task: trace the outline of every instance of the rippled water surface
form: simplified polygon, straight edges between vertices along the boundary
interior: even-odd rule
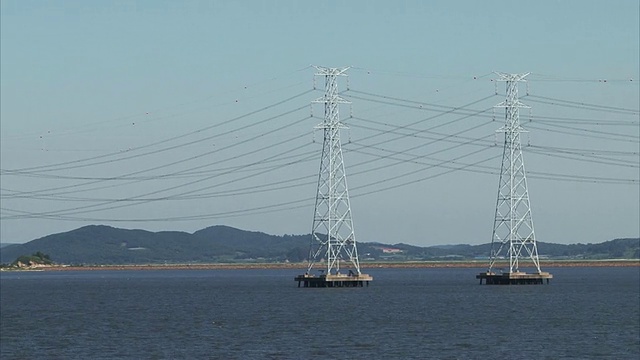
[[[640,359],[640,269],[636,267],[621,268],[548,268],[555,276],[550,285],[508,286],[478,285],[475,275],[483,269],[364,269],[375,278],[369,288],[298,288],[293,278],[300,271],[282,270],[173,270],[66,272],[3,272],[0,276],[0,358],[5,359],[387,359]]]

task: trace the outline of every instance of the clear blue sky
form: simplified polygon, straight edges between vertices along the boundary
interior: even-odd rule
[[[301,234],[310,232],[322,139],[312,128],[321,121],[322,109],[309,103],[323,94],[321,77],[314,92],[312,64],[331,67],[349,66],[349,91],[345,80],[339,85],[353,105],[340,108],[350,130],[342,133],[357,240],[424,245],[490,242],[493,225],[501,150],[496,132],[505,116],[501,109],[489,110],[504,99],[504,83],[494,88],[495,71],[531,74],[519,92],[531,111],[521,110],[522,122],[530,132],[523,135],[524,151],[537,241],[567,243],[600,242],[620,237],[640,236],[639,158],[640,6],[637,0],[603,1],[324,1],[315,3],[298,1],[56,1],[2,0],[0,18],[1,242],[17,243],[95,223],[127,228],[192,231],[218,224],[274,234]],[[446,113],[447,107],[488,111],[465,119],[460,109]],[[427,111],[406,100],[437,105]]]

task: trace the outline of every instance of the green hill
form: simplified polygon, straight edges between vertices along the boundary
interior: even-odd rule
[[[0,262],[6,264],[12,263],[20,256],[41,252],[49,255],[52,261],[63,264],[141,264],[188,263],[301,261],[307,259],[310,235],[290,235],[278,236],[257,232],[246,231],[225,226],[213,226],[197,231],[192,234],[184,232],[153,232],[142,230],[131,230],[99,225],[91,225],[63,233],[49,235],[23,244],[8,245],[0,249]],[[471,245],[453,245],[422,247],[404,244],[391,244],[359,242],[358,247],[361,260],[392,261],[477,259],[488,257],[491,244]],[[539,253],[542,257],[572,259],[640,259],[640,238],[629,239],[618,239],[596,244],[576,244],[568,245],[538,242]]]
[[[98,264],[197,263],[251,261],[259,258],[268,257],[270,261],[301,261],[301,257],[297,255],[296,248],[308,248],[308,238],[301,236],[275,236],[257,232],[244,231],[224,226],[216,226],[204,229],[191,234],[184,232],[151,232],[143,230],[130,230],[104,226],[91,225],[67,232],[47,236],[22,244],[9,245],[0,249],[0,263],[11,263],[19,256],[40,251],[49,254],[54,262],[68,264]]]

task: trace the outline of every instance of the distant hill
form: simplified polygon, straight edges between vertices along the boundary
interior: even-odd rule
[[[308,254],[310,235],[290,235],[278,236],[257,232],[246,231],[226,226],[213,226],[192,233],[163,231],[157,232],[123,229],[106,226],[91,225],[67,232],[47,236],[22,244],[12,244],[0,248],[0,263],[13,263],[20,256],[40,252],[48,254],[54,262],[66,264],[142,264],[240,262],[274,262],[288,261],[295,262],[305,260]],[[359,242],[357,247],[361,260],[389,261],[478,259],[488,257],[491,244],[471,245],[453,245],[422,247],[404,244],[391,244]],[[577,244],[567,245],[538,242],[540,257],[574,259],[591,259],[640,258],[640,238],[630,239],[618,239],[596,244]]]
[[[257,232],[250,232],[224,226],[215,226],[198,231],[192,234],[184,232],[153,232],[142,230],[130,230],[104,226],[91,225],[67,232],[50,235],[22,244],[9,245],[0,249],[0,263],[11,263],[19,256],[39,251],[49,254],[52,260],[58,263],[71,264],[131,264],[154,263],[197,263],[251,261],[266,257],[271,261],[300,261],[306,256],[309,238],[305,236],[275,236]],[[301,249],[305,249],[302,256]]]

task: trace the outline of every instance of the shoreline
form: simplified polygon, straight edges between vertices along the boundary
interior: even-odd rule
[[[295,269],[303,271],[307,269],[308,263],[212,263],[210,264],[160,264],[96,265],[76,266],[64,265],[40,266],[29,268],[1,269],[5,271],[93,271],[136,270],[140,271],[149,270],[227,270],[276,269]],[[360,263],[362,270],[392,268],[486,268],[488,264],[484,261],[426,261],[422,262],[382,262]],[[563,260],[541,261],[541,268],[574,267],[640,267],[640,259],[629,259],[615,260]],[[508,263],[496,263],[495,268],[508,268]]]

